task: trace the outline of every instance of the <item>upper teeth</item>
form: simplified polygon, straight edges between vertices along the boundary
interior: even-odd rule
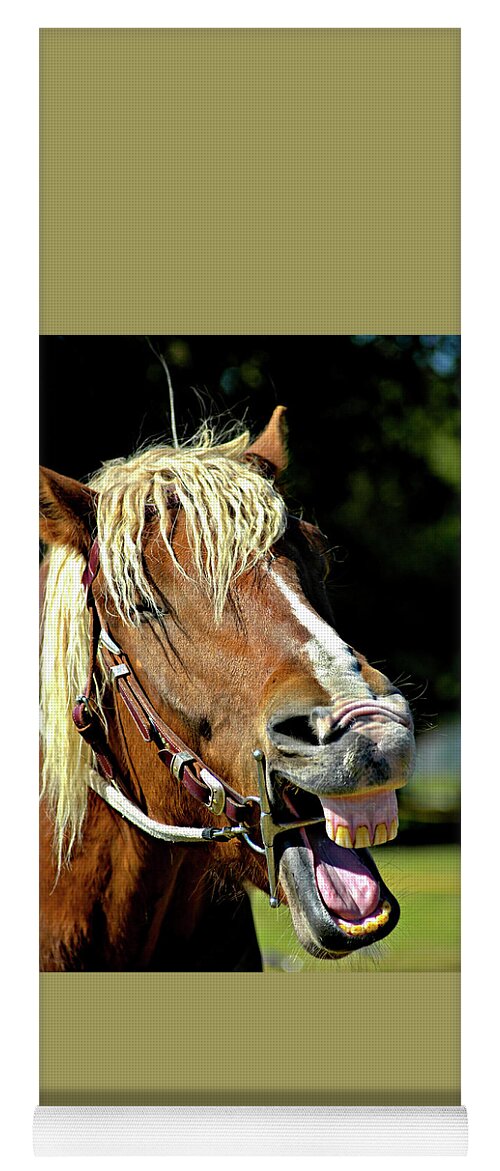
[[[354,841],[349,826],[341,825],[335,830],[333,822],[326,818],[326,831],[331,840],[343,848],[363,848],[373,845],[380,845],[395,838],[398,830],[398,821],[395,817],[388,826],[386,823],[378,823],[373,831],[369,826],[363,825],[356,827]]]
[[[397,799],[394,790],[375,789],[358,797],[355,793],[349,797],[335,796],[321,798],[328,836],[338,845],[345,848],[364,848],[373,845],[378,846],[397,837],[398,821]]]

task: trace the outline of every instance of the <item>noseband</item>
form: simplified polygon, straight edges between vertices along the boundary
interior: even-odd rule
[[[82,581],[85,590],[90,622],[89,668],[85,689],[77,698],[72,714],[75,727],[94,753],[97,769],[89,778],[88,785],[126,820],[153,838],[172,843],[227,842],[239,837],[255,852],[265,856],[268,873],[270,906],[279,905],[275,838],[282,833],[324,821],[324,817],[296,821],[284,824],[274,821],[269,770],[264,753],[258,747],[253,751],[258,793],[251,796],[243,796],[205,766],[202,759],[190,749],[165,722],[151,703],[124,654],[108,632],[92,588],[99,566],[99,546],[96,539],[92,546]],[[230,824],[222,827],[187,827],[166,825],[150,818],[125,795],[126,784],[115,756],[108,742],[106,728],[98,713],[95,697],[95,677],[99,650],[101,660],[114,689],[125,705],[143,740],[155,746],[159,758],[176,781],[215,815],[225,815]],[[260,829],[262,845],[252,839],[252,833]]]

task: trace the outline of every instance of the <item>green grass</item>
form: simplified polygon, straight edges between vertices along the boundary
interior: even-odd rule
[[[397,897],[401,907],[401,919],[394,932],[379,944],[375,944],[340,962],[343,971],[350,967],[353,971],[454,971],[459,969],[460,920],[459,897],[459,847],[455,845],[419,847],[382,846],[372,851],[378,867],[389,888]],[[316,960],[300,947],[292,927],[288,909],[272,910],[265,895],[253,888],[250,892],[259,943],[264,957],[265,971],[299,971],[325,967],[325,961]]]

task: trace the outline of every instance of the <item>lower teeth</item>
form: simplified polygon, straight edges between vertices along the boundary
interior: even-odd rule
[[[388,921],[391,909],[390,903],[384,899],[380,910],[377,914],[369,917],[361,923],[353,923],[337,917],[337,925],[346,933],[354,936],[374,932]]]

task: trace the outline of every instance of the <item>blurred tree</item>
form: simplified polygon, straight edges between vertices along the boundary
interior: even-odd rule
[[[435,722],[438,713],[455,711],[458,697],[458,632],[459,338],[448,336],[365,336],[157,337],[150,340],[168,361],[174,387],[179,435],[190,436],[205,416],[246,422],[254,433],[265,423],[276,402],[288,406],[291,460],[285,487],[292,509],[318,522],[334,549],[331,593],[339,631],[393,678],[400,677],[416,710],[417,726]],[[164,371],[143,337],[42,337],[41,342],[41,460],[70,475],[84,476],[109,457],[127,454],[140,444],[169,436],[168,393]]]

